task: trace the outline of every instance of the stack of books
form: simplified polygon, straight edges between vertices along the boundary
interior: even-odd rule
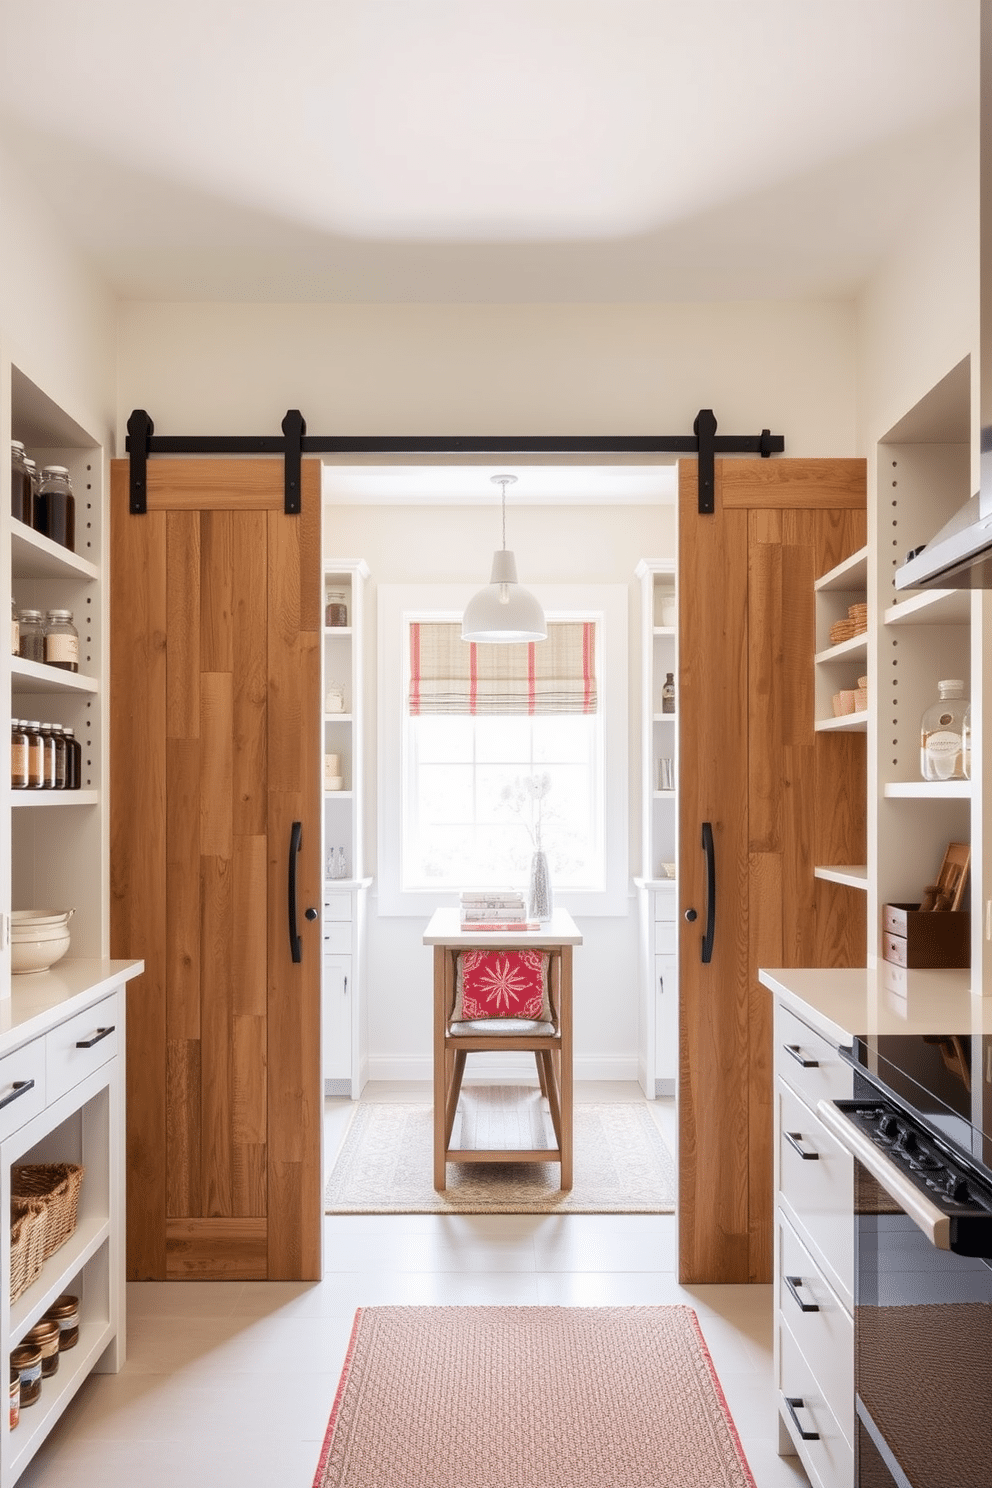
[[[473,931],[515,931],[539,929],[538,922],[528,920],[525,900],[522,894],[511,890],[493,890],[489,891],[463,891],[460,896],[460,925],[462,930]]]

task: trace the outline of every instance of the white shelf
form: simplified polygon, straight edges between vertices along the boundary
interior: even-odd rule
[[[20,1475],[66,1408],[114,1336],[114,1330],[107,1320],[86,1321],[81,1318],[79,1340],[75,1348],[60,1354],[58,1373],[43,1382],[41,1396],[33,1406],[22,1408],[18,1427],[9,1435],[12,1479]]]
[[[868,885],[868,872],[867,865],[832,865],[828,866],[815,866],[814,871],[815,878],[867,891]]]
[[[834,590],[845,591],[858,591],[866,589],[868,568],[868,548],[865,546],[837,565],[814,583],[814,592],[822,592]]]
[[[334,712],[324,712],[324,721],[329,723],[336,722],[341,722],[350,724],[354,721],[352,713]]]
[[[76,806],[93,806],[99,803],[99,792],[95,790],[16,790],[11,793],[11,808],[66,808]]]
[[[814,727],[816,732],[866,732],[869,715],[868,711],[861,711],[837,717],[832,717],[816,720]]]
[[[653,714],[653,720],[655,723],[662,722],[668,723],[677,721],[678,713],[659,713]]]
[[[334,799],[342,799],[349,800],[353,798],[353,790],[324,790],[324,796],[325,800]]]
[[[653,626],[653,635],[657,638],[674,638],[677,629],[673,626]]]
[[[353,634],[353,626],[324,626],[323,631],[324,637],[346,637],[350,638]]]
[[[936,782],[919,780],[915,781],[885,783],[883,797],[890,799],[971,799],[971,782],[967,780],[955,780]]]
[[[65,1289],[67,1285],[108,1238],[110,1233],[110,1219],[105,1216],[81,1219],[72,1235],[45,1263],[39,1276],[11,1306],[10,1336],[12,1345],[16,1344]]]
[[[670,789],[666,790],[655,790],[653,794],[655,798],[672,799],[676,797],[677,793],[675,789]]]
[[[950,590],[937,590],[922,592],[888,607],[884,614],[884,622],[886,626],[931,624],[942,625],[953,625],[970,623],[971,589]]]
[[[840,662],[848,662],[857,658],[867,657],[867,632],[865,631],[837,645],[828,648],[816,654],[814,658],[815,665],[827,665]]]
[[[55,694],[59,693],[74,694],[97,694],[99,684],[95,678],[79,673],[74,673],[16,656],[11,656],[11,691],[16,694]]]
[[[55,543],[17,520],[11,519],[12,572],[15,578],[62,578],[69,577],[98,580],[100,570],[90,561]]]

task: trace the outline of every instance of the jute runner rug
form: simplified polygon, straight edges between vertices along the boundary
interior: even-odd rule
[[[359,1310],[317,1469],[313,1488],[755,1488],[693,1309],[677,1306],[620,1308],[498,1307],[385,1307]]]
[[[324,1191],[327,1213],[559,1213],[666,1213],[674,1211],[675,1175],[673,1159],[651,1114],[643,1103],[575,1105],[574,1110],[574,1187],[562,1195],[558,1164],[448,1164],[446,1192],[439,1194],[432,1187],[432,1113],[430,1104],[361,1102]],[[453,1135],[455,1144],[478,1148],[525,1147],[555,1145],[546,1103],[536,1088],[504,1086],[465,1086]]]

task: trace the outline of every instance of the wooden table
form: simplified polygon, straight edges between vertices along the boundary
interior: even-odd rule
[[[572,947],[582,943],[582,936],[567,911],[556,910],[550,922],[536,931],[462,932],[457,908],[441,908],[434,913],[424,933],[423,942],[434,947],[434,1024],[433,1028],[434,1134],[434,1189],[445,1189],[447,1162],[560,1162],[562,1191],[572,1187]],[[456,957],[459,952],[473,949],[499,950],[530,949],[549,953],[550,999],[557,1032],[541,1035],[499,1035],[499,1050],[549,1051],[557,1074],[557,1089],[546,1090],[559,1144],[557,1148],[496,1150],[451,1149],[449,1145],[465,1053],[493,1047],[493,1037],[451,1036],[448,1030],[454,1004]],[[461,1059],[456,1078],[456,1057]]]

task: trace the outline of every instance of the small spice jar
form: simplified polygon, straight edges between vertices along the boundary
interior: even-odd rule
[[[81,789],[82,761],[82,748],[80,742],[74,737],[74,730],[70,727],[63,727],[63,733],[66,745],[66,788],[72,790]]]
[[[12,507],[12,515],[16,519],[31,525],[33,492],[32,479],[26,460],[24,444],[14,439],[11,443]]]
[[[11,789],[27,789],[29,784],[28,765],[28,736],[22,720],[11,719]]]
[[[11,652],[14,656],[19,654],[20,631],[18,613],[15,600],[12,597],[11,602]]]
[[[10,1371],[9,1420],[9,1429],[12,1430],[16,1428],[19,1422],[20,1412],[20,1372],[11,1365]]]
[[[28,764],[28,789],[43,789],[45,785],[45,761],[44,744],[39,720],[27,720],[22,722],[27,736]]]
[[[18,653],[21,658],[42,663],[44,659],[44,624],[41,611],[29,608],[20,610],[18,622],[19,626],[19,646]]]
[[[11,1368],[18,1370],[20,1381],[20,1408],[25,1408],[34,1404],[41,1395],[42,1385],[42,1351],[36,1344],[30,1344],[25,1341],[13,1350],[10,1356]]]
[[[348,611],[346,594],[342,591],[328,591],[325,612],[325,626],[334,628],[347,627],[348,623]]]
[[[56,789],[57,774],[56,759],[56,748],[52,723],[48,721],[41,721],[39,730],[42,742],[43,758],[43,789]]]
[[[45,1320],[57,1322],[60,1330],[59,1349],[64,1352],[76,1346],[79,1338],[79,1298],[71,1294],[62,1294],[45,1314]]]
[[[54,784],[56,789],[63,790],[67,788],[68,759],[68,746],[62,726],[57,724],[51,724],[51,732],[54,740],[55,756],[55,779]]]
[[[79,636],[73,621],[73,612],[66,609],[52,609],[47,612],[44,628],[44,663],[72,672],[78,672],[79,654]]]
[[[70,550],[74,550],[75,524],[75,502],[67,466],[51,465],[43,468],[34,507],[34,527],[52,540]]]
[[[25,1336],[23,1341],[25,1345],[37,1346],[41,1352],[41,1368],[42,1378],[48,1378],[57,1373],[59,1365],[59,1351],[60,1327],[57,1321],[45,1318],[34,1325]]]

